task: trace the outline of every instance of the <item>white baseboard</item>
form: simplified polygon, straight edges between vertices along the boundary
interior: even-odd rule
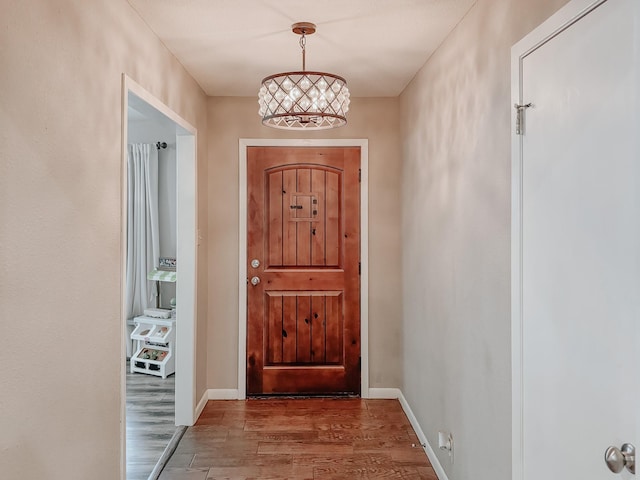
[[[402,394],[400,389],[394,388],[369,388],[369,394],[368,398],[375,399],[399,399]]]
[[[439,480],[449,480],[433,449],[430,445],[426,437],[411,408],[401,390],[396,388],[369,388],[369,398],[374,399],[398,399],[419,440],[423,446],[426,454]]]
[[[196,407],[194,418],[194,425],[198,419],[206,405],[207,402],[209,398],[208,395],[208,390],[205,390],[205,391],[202,396]]]
[[[205,407],[208,400],[237,400],[239,393],[237,389],[207,389],[204,393],[196,407],[195,414],[195,422],[198,419]]]
[[[239,393],[238,389],[208,389],[208,400],[239,400]]]
[[[398,399],[405,413],[418,437],[433,468],[439,480],[449,480],[433,449],[429,443],[419,423],[406,399],[400,390],[398,390],[399,395]]]

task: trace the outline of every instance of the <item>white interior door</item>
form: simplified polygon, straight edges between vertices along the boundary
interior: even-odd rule
[[[639,446],[640,392],[638,375],[640,304],[640,158],[637,139],[640,135],[638,91],[638,30],[640,15],[637,0],[610,0],[603,2],[576,0],[514,47],[514,61],[518,61],[514,100],[521,104],[532,103],[524,112],[524,134],[515,140],[514,175],[514,371],[514,478],[528,480],[634,478],[625,468],[619,475],[609,471],[604,460],[605,449],[611,445],[619,447],[626,442]]]

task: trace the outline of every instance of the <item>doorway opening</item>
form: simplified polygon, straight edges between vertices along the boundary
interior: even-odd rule
[[[196,186],[196,130],[189,124],[130,78],[123,74],[122,103],[123,108],[122,151],[121,311],[122,351],[121,360],[121,472],[122,478],[147,478],[166,447],[159,441],[157,456],[151,465],[144,466],[148,471],[134,472],[127,455],[127,443],[142,439],[131,428],[145,426],[144,416],[154,409],[163,410],[170,439],[177,425],[193,425],[195,418],[195,336],[197,235],[196,226],[197,211]],[[174,318],[150,321],[150,328],[139,321],[134,321],[127,305],[127,257],[129,248],[127,238],[129,219],[128,187],[129,183],[128,167],[129,145],[135,143],[146,146],[160,170],[158,179],[164,183],[160,188],[164,195],[158,200],[165,224],[162,228],[165,237],[164,246],[158,253],[165,264],[175,258],[173,279],[168,282],[152,282],[159,293],[158,304],[152,297],[148,310],[159,307],[158,313],[171,312],[171,307],[175,306]],[[171,342],[153,341],[155,329],[158,337],[171,334]],[[176,366],[167,363],[170,356]],[[150,456],[156,455],[156,450],[150,449]]]

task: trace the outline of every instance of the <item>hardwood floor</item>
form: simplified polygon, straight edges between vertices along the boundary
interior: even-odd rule
[[[186,480],[257,479],[264,480],[303,479],[316,480],[395,479],[438,480],[419,442],[398,401],[394,400],[324,399],[267,399],[240,401],[209,401],[195,426],[189,428],[159,480]]]
[[[150,375],[130,372],[127,364],[126,387],[126,440],[127,480],[146,480],[169,442],[175,430],[175,376],[171,375],[165,379]]]

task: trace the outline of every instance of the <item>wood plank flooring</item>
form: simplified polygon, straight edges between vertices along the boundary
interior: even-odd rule
[[[165,379],[150,375],[130,372],[127,363],[126,388],[126,440],[127,480],[146,480],[171,439],[175,429],[175,374]]]
[[[159,480],[218,480],[227,479],[294,480],[397,479],[438,480],[436,475],[398,401],[393,400],[323,399],[258,399],[243,401],[209,401],[195,426],[189,428]]]

